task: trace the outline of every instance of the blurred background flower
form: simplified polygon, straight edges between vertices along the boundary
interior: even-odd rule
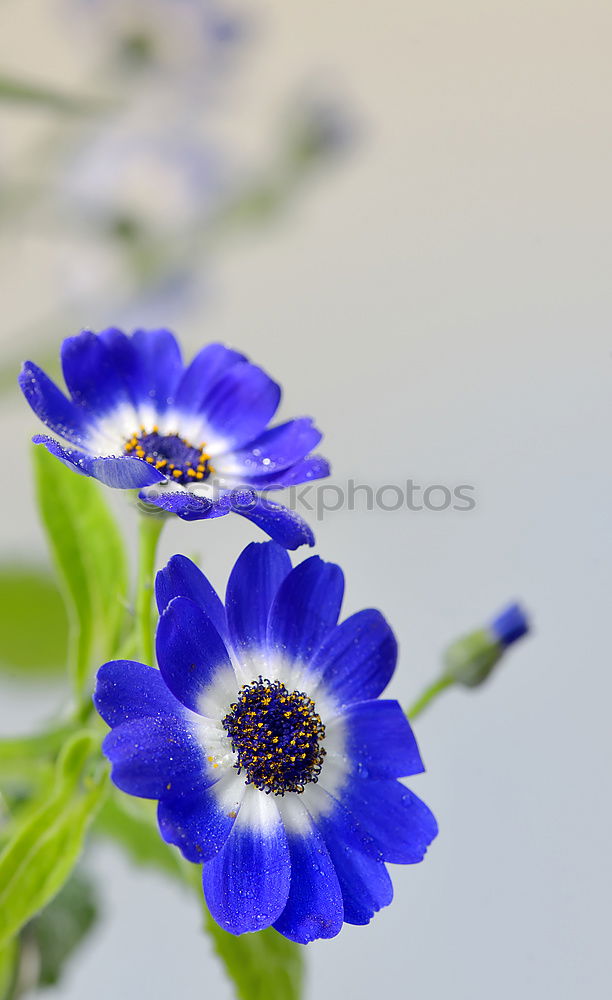
[[[126,325],[177,321],[200,307],[207,290],[212,254],[222,237],[266,224],[285,210],[309,178],[351,146],[356,133],[350,113],[335,94],[296,79],[294,97],[281,101],[273,134],[262,153],[251,154],[226,125],[246,91],[245,65],[259,35],[253,11],[209,0],[111,0],[55,0],[52,12],[71,51],[76,46],[87,55],[80,82],[83,97],[7,77],[2,96],[26,112],[46,107],[53,110],[17,149],[15,160],[6,166],[0,198],[0,215],[7,233],[32,234],[41,248],[48,243],[55,277],[51,303],[24,335],[36,341],[38,323],[56,332],[70,316],[109,316]]]

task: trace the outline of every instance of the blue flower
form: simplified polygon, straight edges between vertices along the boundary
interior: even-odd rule
[[[494,637],[504,649],[511,645],[529,633],[529,622],[526,613],[519,604],[515,603],[505,607],[492,621],[489,626],[490,630]]]
[[[114,328],[97,335],[88,331],[66,339],[62,346],[63,373],[71,398],[67,397],[35,363],[26,362],[19,377],[20,387],[33,410],[49,428],[70,443],[70,448],[43,434],[33,438],[67,465],[112,487],[141,490],[140,499],[187,520],[214,518],[234,510],[255,523],[277,541],[291,549],[314,541],[310,528],[296,513],[261,496],[262,492],[303,483],[330,474],[327,461],[310,453],[323,436],[307,417],[267,428],[279,405],[282,389],[260,368],[250,363],[244,355],[216,343],[204,347],[187,366],[183,364],[176,339],[168,330],[136,331],[131,337]]]
[[[421,861],[438,828],[431,812],[398,778],[424,770],[415,738],[398,702],[378,699],[393,674],[398,649],[392,631],[378,610],[364,610],[337,624],[344,587],[341,568],[313,556],[292,569],[287,550],[273,542],[248,545],[232,569],[224,605],[202,573],[186,558],[176,554],[157,576],[156,593],[161,616],[157,633],[158,669],[131,661],[113,661],[100,668],[94,702],[111,729],[103,745],[116,786],[130,794],[159,800],[158,819],[162,838],[180,848],[187,860],[203,863],[203,889],[214,920],[234,935],[271,926],[299,943],[337,935],[343,923],[364,924],[392,899],[392,886],[385,862],[408,864]]]

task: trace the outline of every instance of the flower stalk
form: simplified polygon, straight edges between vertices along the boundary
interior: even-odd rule
[[[143,663],[154,665],[154,634],[152,608],[155,564],[158,543],[166,517],[144,513],[140,515],[138,570],[135,612],[139,654]]]

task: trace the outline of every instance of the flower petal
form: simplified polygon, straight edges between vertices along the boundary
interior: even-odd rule
[[[239,777],[234,769],[229,769],[214,785],[185,796],[168,795],[159,801],[158,820],[161,835],[166,842],[178,846],[186,859],[197,864],[210,860],[221,848],[228,838],[244,797],[246,787],[243,778]]]
[[[174,401],[175,394],[183,372],[180,348],[173,334],[167,329],[136,330],[131,338],[137,359],[134,375],[133,385],[139,399],[150,404],[157,415],[163,414]]]
[[[286,550],[275,542],[249,544],[238,558],[229,579],[226,596],[227,617],[232,645],[238,656],[257,661],[254,676],[258,674],[265,663],[267,626],[270,608],[281,583],[291,570],[291,562]]]
[[[385,778],[396,778],[421,773],[424,769],[413,731],[399,703],[392,700],[372,700],[351,704],[326,727],[331,738],[335,726],[342,725],[344,735],[344,751],[361,777]]]
[[[35,444],[42,444],[64,464],[80,473],[94,478],[109,487],[123,489],[138,489],[160,481],[160,473],[154,467],[139,459],[130,456],[114,457],[94,457],[78,450],[65,448],[52,438],[42,435],[37,435],[32,439]]]
[[[202,403],[201,410],[212,437],[207,441],[209,453],[214,456],[233,448],[239,448],[257,437],[265,428],[274,415],[280,401],[281,389],[262,369],[246,362],[233,365],[213,386]]]
[[[126,660],[116,660],[105,663],[98,671],[96,688],[93,698],[96,709],[109,726],[114,727],[131,720],[145,717],[166,716],[184,717],[185,709],[169,690],[158,670],[138,662]]]
[[[90,331],[83,331],[79,335],[66,338],[62,344],[61,355],[64,378],[75,403],[83,407],[95,417],[102,417],[122,406],[132,405],[125,381],[115,367],[113,356],[102,339]]]
[[[166,608],[159,621],[156,639],[157,658],[163,678],[174,695],[188,708],[202,715],[218,718],[229,706],[237,690],[236,680],[225,645],[215,626],[207,614],[191,600],[185,597],[176,597]]]
[[[142,391],[137,355],[132,338],[128,336],[122,331],[116,328],[109,328],[102,331],[98,334],[99,340],[103,343],[111,359],[117,375],[121,378],[136,414],[141,401]],[[135,425],[133,431],[137,430]]]
[[[285,907],[279,918],[274,924],[276,930],[297,943],[306,944],[317,939],[335,937],[341,929],[343,921],[343,903],[341,889],[335,869],[324,841],[316,828],[307,820],[306,829],[299,832],[290,832],[288,838],[291,867],[291,877],[289,893]],[[304,807],[294,801],[291,806],[293,812],[298,807],[305,813]],[[280,808],[282,816],[284,802]]]
[[[329,476],[330,472],[330,466],[328,461],[320,455],[313,455],[300,460],[290,467],[269,474],[251,475],[246,475],[240,478],[236,477],[226,477],[223,468],[218,468],[220,478],[226,487],[235,487],[240,484],[249,485],[260,491],[277,490],[305,483]]]
[[[427,848],[438,832],[436,820],[426,805],[413,793],[399,782],[394,780],[359,779],[348,782],[337,797],[355,817],[359,824],[373,839],[376,846],[386,861],[405,864],[416,863],[422,860]]]
[[[176,407],[181,413],[189,414],[199,411],[204,400],[216,382],[233,366],[247,360],[245,356],[218,343],[212,343],[203,348],[193,359],[183,373],[176,389]]]
[[[201,745],[187,722],[172,716],[159,716],[152,718],[140,718],[124,723],[111,731],[105,738],[102,748],[112,765],[111,778],[122,791],[141,797],[159,799],[170,786],[177,792],[187,793],[208,783],[204,754]]]
[[[379,611],[367,608],[349,617],[326,636],[311,663],[311,670],[320,672],[320,681],[333,695],[340,705],[377,698],[387,686],[394,672],[397,659],[397,642],[388,624]]]
[[[203,865],[203,885],[205,897],[213,918],[225,929],[234,934],[260,930],[273,924],[285,907],[289,893],[291,869],[288,841],[274,798],[249,786],[246,791],[238,817],[224,846],[215,857]]]
[[[152,490],[141,493],[140,498],[147,503],[174,514],[187,521],[216,518],[234,511],[241,513],[242,507],[249,508],[254,499],[254,492],[249,489],[231,491],[214,499],[198,495],[185,489],[167,488],[163,486],[156,486]]]
[[[368,923],[374,914],[384,907],[390,904],[393,898],[393,888],[390,876],[384,863],[367,855],[357,847],[351,846],[334,839],[325,841],[341,888],[344,911],[344,921],[352,924],[363,925]]]
[[[155,584],[156,601],[160,615],[175,597],[182,596],[190,599],[208,616],[221,636],[225,638],[227,634],[227,623],[225,609],[216,592],[206,577],[192,561],[183,555],[174,555],[163,569],[157,573]]]
[[[291,571],[280,586],[271,608],[268,626],[268,644],[270,649],[293,661],[308,663],[314,652],[337,622],[343,596],[344,580],[341,568],[332,563],[325,563],[317,555],[305,560]]]
[[[23,366],[18,380],[21,389],[29,405],[43,423],[64,439],[80,447],[87,447],[91,427],[86,412],[72,401],[68,399],[49,377],[34,362],[26,361]]]
[[[267,499],[255,498],[252,504],[236,507],[235,512],[248,519],[264,531],[274,540],[288,549],[293,550],[305,544],[310,546],[314,545],[314,536],[312,530],[304,519],[294,511]]]
[[[310,785],[304,797],[304,803],[314,817],[316,824],[325,842],[336,871],[343,897],[345,922],[356,924],[367,924],[376,911],[392,902],[393,888],[388,872],[374,843],[355,819],[338,801],[333,799],[319,786]]]
[[[353,846],[369,856],[382,860],[382,854],[371,835],[364,828],[353,813],[348,810],[344,804],[324,787],[321,780],[308,784],[301,796],[301,801],[327,843],[338,839]]]
[[[215,461],[215,467],[220,475],[229,475],[237,477],[248,477],[269,476],[294,464],[304,458],[321,440],[323,434],[314,426],[311,418],[301,418],[292,420],[267,430],[244,448],[218,456]]]

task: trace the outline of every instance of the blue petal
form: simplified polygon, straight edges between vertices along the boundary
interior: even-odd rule
[[[249,544],[238,558],[230,575],[226,596],[227,617],[232,644],[237,653],[247,650],[265,650],[268,615],[274,598],[282,582],[291,570],[291,562],[286,550],[275,542]]]
[[[288,549],[293,550],[305,544],[310,546],[314,545],[314,536],[311,529],[304,519],[294,511],[267,499],[257,498],[250,505],[236,508],[235,512],[248,519],[265,532],[275,541]]]
[[[122,404],[132,405],[125,381],[115,367],[113,357],[102,339],[90,331],[84,331],[77,336],[66,338],[63,342],[61,351],[62,365],[65,380],[74,401],[94,415],[103,416]]]
[[[224,444],[224,450],[231,447],[241,447],[256,438],[265,428],[275,413],[280,401],[281,391],[279,386],[274,382],[259,368],[244,361],[233,366],[215,383],[202,404],[201,411],[211,429],[217,436],[219,444]]]
[[[166,609],[159,620],[156,639],[157,658],[163,678],[174,695],[187,707],[198,713],[202,713],[202,700],[213,681],[224,681],[219,672],[225,672],[228,685],[234,677],[227,651],[222,639],[210,618],[191,600],[185,597],[176,597]]]
[[[344,921],[358,925],[368,923],[374,913],[391,902],[393,894],[392,883],[378,851],[351,814],[344,809],[337,801],[331,809],[316,818],[316,824],[323,837],[336,871],[342,893],[344,906]]]
[[[242,507],[249,508],[254,498],[253,491],[249,489],[230,491],[213,500],[186,491],[166,490],[162,488],[155,489],[141,493],[140,498],[151,505],[175,514],[184,520],[190,521],[220,517],[234,511],[242,513]]]
[[[311,827],[304,835],[293,834],[288,837],[291,865],[291,877],[289,894],[285,908],[274,924],[275,929],[285,936],[298,943],[305,944],[317,939],[334,937],[341,931],[343,920],[343,899],[337,875],[328,851],[322,838],[315,828]]]
[[[187,793],[206,784],[206,767],[204,754],[201,746],[185,720],[181,720],[174,716],[160,716],[152,718],[141,718],[126,722],[111,731],[104,740],[102,748],[112,765],[111,777],[114,783],[123,791],[136,796],[158,799],[171,787],[177,793]]]
[[[285,830],[272,797],[256,790],[249,789],[226,843],[213,859],[203,865],[203,889],[211,914],[220,926],[234,934],[256,931],[269,926],[279,917],[287,902],[291,873],[289,849]]]
[[[399,782],[394,780],[356,779],[348,782],[338,797],[369,835],[385,860],[394,863],[415,863],[422,860],[427,848],[438,832],[436,820],[426,805],[413,793]]]
[[[341,888],[344,910],[344,920],[348,923],[362,925],[369,923],[372,916],[382,908],[390,904],[393,898],[393,888],[391,879],[384,863],[373,858],[356,849],[336,841],[326,844]]]
[[[188,598],[204,611],[214,625],[221,636],[225,637],[227,633],[227,624],[224,606],[208,579],[194,563],[183,555],[174,555],[163,569],[157,573],[155,584],[156,599],[160,615],[175,597],[181,596]]]
[[[18,381],[21,389],[27,401],[40,420],[52,430],[66,440],[80,447],[87,446],[90,429],[90,423],[83,409],[67,398],[39,367],[32,362],[24,362]]]
[[[143,393],[148,397],[148,389],[142,385],[142,374],[139,368],[137,353],[132,338],[117,328],[108,328],[98,334],[99,339],[103,342],[112,360],[117,375],[121,378],[135,410],[142,401]]]
[[[351,616],[329,633],[316,653],[310,668],[320,672],[321,679],[340,704],[377,698],[389,682],[394,672],[397,659],[397,644],[392,631],[380,612],[372,609],[366,609]]]
[[[269,476],[294,464],[304,458],[321,440],[322,434],[313,424],[311,418],[301,418],[289,421],[266,431],[245,448],[218,457],[215,461],[215,467],[221,470],[227,466],[231,471],[231,475],[257,477],[262,475]]]
[[[497,639],[505,649],[506,648],[527,634],[529,630],[529,622],[525,612],[519,604],[516,603],[509,605],[500,612],[490,624],[489,628]]]
[[[110,328],[99,333],[99,339],[107,349],[117,375],[121,380],[134,408],[144,403],[151,405],[157,414],[162,414],[173,401],[175,392],[183,372],[180,350],[175,338],[168,330],[137,330],[131,337],[116,328]]]
[[[235,820],[237,810],[228,810],[219,804],[217,785],[183,796],[173,796],[169,794],[160,801],[158,809],[158,821],[161,834],[166,843],[177,845],[187,860],[196,863],[201,863],[209,860],[217,854],[228,838]],[[228,777],[235,780],[235,771]]]
[[[154,467],[139,459],[130,456],[112,457],[94,457],[78,450],[64,448],[57,441],[44,435],[36,435],[33,439],[34,443],[44,445],[48,451],[69,467],[84,475],[92,477],[109,487],[123,489],[138,489],[160,481],[160,473]]]
[[[208,394],[216,382],[233,366],[247,360],[245,356],[218,343],[213,343],[203,348],[194,358],[183,373],[176,390],[176,404],[178,409],[185,413],[197,412]]]
[[[399,702],[390,700],[372,700],[351,704],[339,717],[339,724],[345,725],[346,737],[346,753],[359,774],[366,777],[383,778],[396,778],[421,773],[424,769],[414,734]]]
[[[180,702],[170,692],[158,670],[138,662],[126,660],[116,660],[105,663],[98,671],[96,688],[93,698],[96,709],[109,726],[114,727],[131,720],[145,717],[164,716],[183,716],[184,709]]]
[[[329,794],[320,782],[315,785],[308,786],[304,795],[304,805],[309,811],[327,844],[337,840],[345,842],[379,861],[383,860],[383,856],[373,837],[360,823],[355,815],[338,799]]]
[[[307,662],[337,621],[343,596],[344,582],[342,571],[336,564],[323,562],[318,556],[313,556],[303,562],[292,570],[282,583],[271,608],[268,626],[268,644],[270,648],[296,661]]]
[[[243,476],[242,480],[245,485],[251,485],[259,490],[275,490],[298,485],[329,476],[330,472],[329,462],[320,455],[315,455],[303,459],[288,468],[266,475],[251,476],[247,475]]]
[[[184,371],[178,344],[172,333],[164,328],[156,330],[138,330],[133,333],[132,340],[137,359],[137,366],[134,373],[134,385],[141,400],[151,402],[157,413],[162,414],[173,404],[177,388]]]

